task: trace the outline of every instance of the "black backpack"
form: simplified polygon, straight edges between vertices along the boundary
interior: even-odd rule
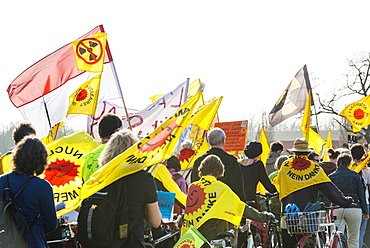
[[[126,187],[124,178],[121,179],[111,184],[83,201],[80,210],[78,217],[78,230],[77,239],[85,248],[104,247],[131,247],[127,244],[134,239],[133,238],[128,225],[128,209]]]
[[[3,200],[0,204],[0,247],[5,248],[19,248],[28,247],[28,238],[29,230],[37,220],[38,216],[29,228],[27,224],[26,220],[20,208],[17,207],[14,200],[22,191],[26,186],[34,177],[30,177],[21,187],[15,195],[14,195],[9,186],[9,182],[8,175],[5,175],[5,187],[3,191]]]

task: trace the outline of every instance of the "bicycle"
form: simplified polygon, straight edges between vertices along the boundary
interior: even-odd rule
[[[296,235],[298,234],[303,235],[299,240],[295,248],[307,248],[311,247],[324,248],[348,248],[347,243],[345,238],[342,232],[338,231],[336,226],[334,222],[335,218],[333,214],[333,210],[340,207],[326,207],[321,203],[321,210],[317,211],[310,212],[306,212],[286,213],[286,222],[287,226],[288,234],[292,235]],[[329,210],[329,221],[327,217],[327,210]]]
[[[275,218],[275,219],[267,221],[267,223],[261,223],[254,221],[250,222],[254,229],[262,230],[262,238],[259,234],[256,234],[254,240],[256,244],[264,248],[281,248],[282,246],[282,232],[280,226],[279,220]],[[271,194],[271,193],[266,192],[266,194],[262,194],[258,192],[257,191],[256,195],[265,199],[266,199],[266,208],[268,212],[272,212],[270,206],[270,200],[271,200],[278,197],[278,193]],[[263,230],[266,230],[265,234],[266,236],[263,235]]]
[[[161,224],[162,232],[166,234],[158,238],[154,239],[152,231],[150,227],[148,226],[146,227],[147,229],[144,235],[145,241],[145,247],[148,248],[153,248],[162,244],[165,242],[170,242],[173,246],[178,240],[180,236],[180,230],[179,223],[182,218],[183,215],[174,215],[174,219],[169,223],[165,223]]]
[[[226,248],[231,248],[232,246],[232,242],[235,238],[236,229],[232,229],[226,232],[221,232],[216,235],[217,239],[213,240],[210,241],[209,244],[211,248],[219,247]],[[253,235],[250,229],[250,220],[246,220],[246,224],[244,225],[240,225],[239,227],[239,231],[242,232],[248,231],[248,236],[246,246],[243,246],[243,248],[255,248],[253,237]]]
[[[77,228],[77,222],[64,222],[64,221],[59,224],[61,226],[62,230],[62,237],[61,235],[60,239],[52,240],[48,240],[47,243],[48,244],[50,245],[56,243],[62,243],[64,247],[77,248],[81,247],[80,246],[76,238]]]
[[[209,244],[211,248],[217,248],[215,247],[226,248],[231,248],[232,246],[232,241],[235,237],[235,230],[233,229],[230,230],[225,232],[221,232],[216,235],[216,238],[218,239],[212,240],[209,243]]]

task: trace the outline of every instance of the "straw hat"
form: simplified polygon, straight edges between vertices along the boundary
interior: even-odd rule
[[[293,146],[293,148],[289,149],[288,150],[292,152],[311,152],[313,151],[312,148],[309,148],[308,143],[308,141],[304,138],[297,138],[294,143]]]

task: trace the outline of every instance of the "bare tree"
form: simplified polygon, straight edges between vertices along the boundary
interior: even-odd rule
[[[348,60],[349,69],[345,76],[345,81],[344,85],[340,85],[336,88],[331,91],[331,95],[327,98],[323,97],[321,93],[316,93],[318,102],[319,104],[319,108],[316,113],[317,115],[324,114],[334,115],[334,120],[344,129],[348,132],[352,132],[351,126],[345,118],[345,117],[337,115],[340,113],[341,109],[338,109],[338,102],[346,100],[350,96],[358,96],[358,100],[370,94],[370,53],[360,53],[350,60]],[[357,140],[364,138],[370,143],[370,127],[365,127],[357,134],[358,136]]]

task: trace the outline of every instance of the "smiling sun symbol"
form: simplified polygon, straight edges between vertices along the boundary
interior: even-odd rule
[[[297,158],[293,160],[292,164],[292,168],[298,171],[304,170],[310,167],[310,161],[307,160],[303,158]]]
[[[45,176],[45,180],[49,181],[51,185],[60,186],[70,182],[73,181],[76,176],[77,176],[78,170],[79,165],[76,165],[72,162],[64,160],[58,160],[58,158],[55,162],[51,162],[44,172]]]
[[[206,194],[203,188],[202,188],[198,185],[192,185],[189,189],[189,190],[186,203],[185,214],[189,214],[195,212],[199,209],[205,204],[206,198]]]
[[[88,94],[87,90],[85,89],[83,89],[83,91],[82,89],[76,97],[77,102],[78,101],[82,101],[86,99]]]

